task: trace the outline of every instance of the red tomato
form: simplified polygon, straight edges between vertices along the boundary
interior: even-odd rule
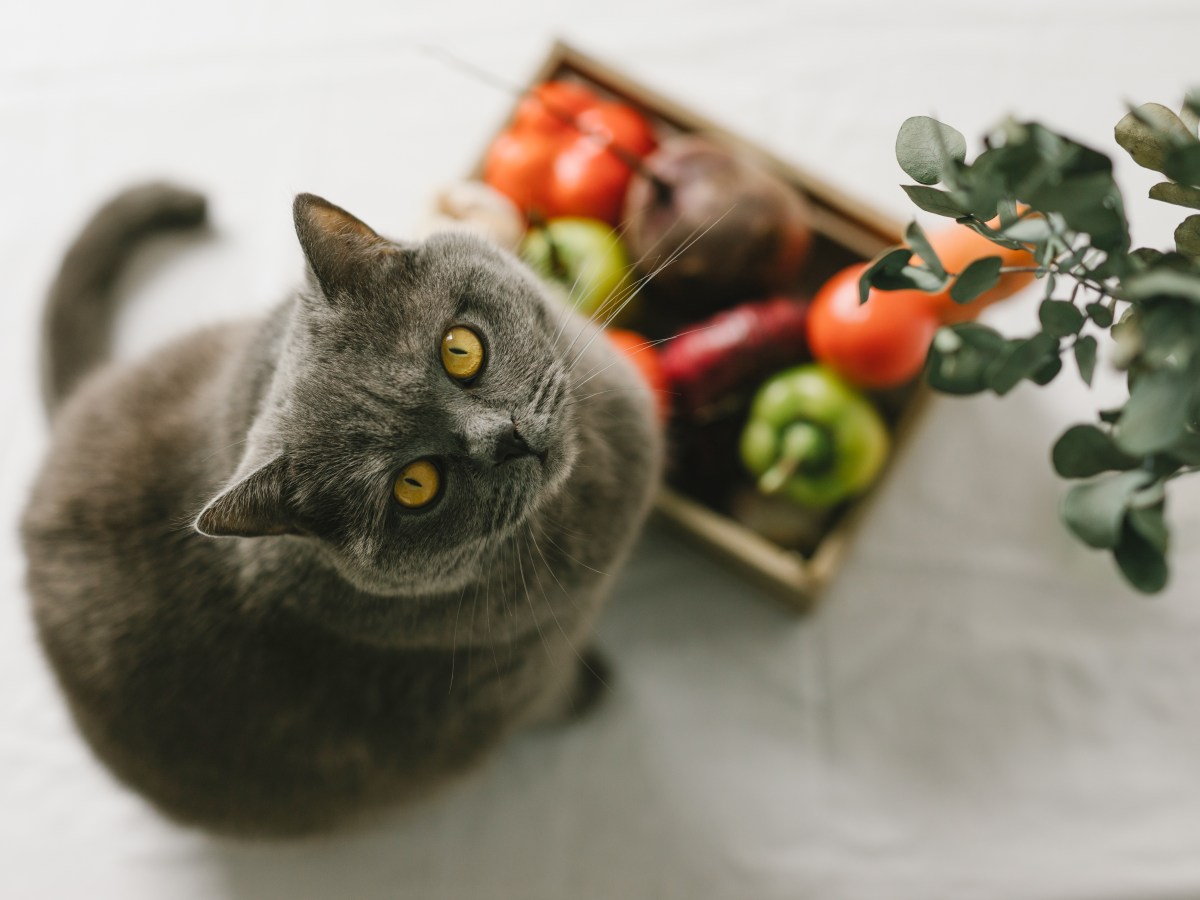
[[[816,358],[858,386],[866,388],[886,388],[900,385],[916,377],[923,367],[931,341],[940,323],[929,305],[927,295],[914,291],[872,291],[864,305],[859,302],[858,282],[866,263],[849,266],[831,278],[818,292],[809,308],[807,332],[810,349]]]
[[[604,100],[584,86],[568,82],[548,82],[537,87],[520,102],[512,126],[496,139],[485,158],[484,180],[516,202],[523,211],[549,218],[573,216],[599,219],[611,225],[617,224],[632,171],[628,158],[640,158],[655,149],[656,141],[650,122],[630,106]]]
[[[519,102],[514,119],[514,129],[537,131],[549,133],[572,130],[569,120],[579,115],[597,102],[597,97],[586,87],[576,82],[552,81],[537,85]]]
[[[656,346],[645,337],[633,331],[618,329],[606,329],[605,333],[608,338],[639,371],[654,394],[659,419],[664,422],[668,419],[671,407],[671,395],[669,391],[669,384],[661,366]]]

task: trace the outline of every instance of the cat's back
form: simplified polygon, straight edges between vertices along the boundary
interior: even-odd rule
[[[139,363],[108,366],[91,375],[56,414],[50,445],[23,517],[22,535],[28,561],[27,579],[41,636],[52,656],[68,652],[85,661],[154,610],[150,608],[198,592],[220,579],[220,568],[206,563],[211,544],[195,540],[190,519],[222,478],[217,409],[230,358],[240,353],[253,333],[252,324],[241,323],[203,330],[175,342]],[[108,660],[96,658],[83,667],[98,678]]]

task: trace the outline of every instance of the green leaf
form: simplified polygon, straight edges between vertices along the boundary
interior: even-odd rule
[[[1085,308],[1087,316],[1097,325],[1102,328],[1107,328],[1111,326],[1113,322],[1113,314],[1111,309],[1102,303],[1096,302],[1087,304]]]
[[[1097,343],[1096,338],[1090,335],[1079,337],[1074,346],[1074,353],[1077,366],[1081,378],[1090,388],[1094,375],[1097,353]]]
[[[1169,546],[1169,530],[1166,524],[1164,514],[1165,504],[1162,500],[1152,505],[1143,507],[1131,507],[1127,514],[1127,523],[1143,538],[1160,553],[1166,553]]]
[[[1028,377],[1030,381],[1039,386],[1044,386],[1052,382],[1062,370],[1063,366],[1061,356],[1051,356]]]
[[[947,173],[952,170],[955,162],[962,162],[966,155],[966,142],[962,134],[953,128],[924,115],[908,118],[902,125],[896,139],[896,157],[900,167],[919,184],[932,185],[944,180]]]
[[[971,215],[971,211],[961,204],[948,192],[929,187],[925,187],[918,185],[900,185],[915,205],[927,212],[937,215],[954,218],[959,218]]]
[[[970,218],[959,218],[959,224],[972,230],[986,238],[993,243],[1006,248],[1016,250],[1026,249],[1024,243],[1005,237],[1001,231],[992,228],[984,222]]]
[[[1016,241],[1027,243],[1035,243],[1047,240],[1053,233],[1049,222],[1043,217],[1025,217],[1004,230],[1004,235]]]
[[[1200,465],[1200,435],[1189,430],[1177,441],[1167,451],[1171,457],[1183,464],[1191,466]]]
[[[929,293],[938,292],[944,289],[949,280],[948,276],[944,272],[940,275],[923,267],[913,266],[905,266],[898,274],[893,282],[890,277],[886,277],[880,285],[883,290],[913,289]]]
[[[1074,304],[1068,301],[1048,299],[1042,302],[1039,309],[1039,318],[1045,332],[1057,338],[1070,336],[1078,333],[1085,321],[1085,317]]]
[[[1155,541],[1149,538],[1132,521],[1127,520],[1123,525],[1119,541],[1113,550],[1113,556],[1122,574],[1133,587],[1143,593],[1151,594],[1161,591],[1169,581],[1169,569],[1165,557],[1165,550],[1160,548]],[[1163,540],[1165,544],[1165,526],[1163,526]]]
[[[1123,280],[1120,291],[1121,298],[1133,301],[1144,301],[1155,297],[1170,296],[1184,298],[1196,303],[1200,303],[1200,276],[1194,273],[1181,272],[1171,268],[1159,267],[1131,275]]]
[[[1000,355],[1007,351],[1008,342],[992,328],[972,322],[939,329],[932,344],[925,368],[926,381],[937,391],[954,395],[965,395],[979,393],[987,388],[986,373]]]
[[[1192,144],[1173,148],[1168,151],[1162,171],[1177,182],[1191,186],[1200,185],[1200,144],[1193,140]]]
[[[1120,542],[1126,510],[1133,493],[1152,479],[1152,474],[1138,470],[1106,476],[1072,487],[1064,497],[1061,508],[1061,517],[1069,529],[1086,544],[1097,549],[1112,549]]]
[[[1120,120],[1114,130],[1116,142],[1127,151],[1137,164],[1152,170],[1165,172],[1166,158],[1177,140],[1195,139],[1186,126],[1172,110],[1159,104],[1149,103],[1138,107]]]
[[[1068,429],[1057,441],[1052,450],[1052,461],[1055,471],[1063,478],[1090,478],[1103,472],[1129,470],[1139,465],[1140,461],[1121,452],[1117,447],[1108,433],[1092,425],[1077,425]]]
[[[1197,108],[1189,104],[1186,98],[1179,111],[1179,117],[1191,136],[1195,137],[1200,127],[1200,113],[1198,113]]]
[[[1059,212],[1070,230],[1091,235],[1091,246],[1109,253],[1124,253],[1129,247],[1128,231],[1121,197],[1110,171],[1094,171],[1055,181],[1047,182],[1030,189],[1026,198],[1030,206],[1046,213]]]
[[[1022,380],[1034,374],[1051,358],[1058,355],[1059,341],[1054,337],[1045,333],[1040,333],[1028,339],[1012,342],[1010,348],[987,373],[988,386],[997,394],[1002,396],[1010,391]]]
[[[955,303],[967,304],[995,286],[999,280],[1003,262],[1000,256],[988,256],[971,262],[958,277],[950,290],[950,297]]]
[[[1178,252],[1194,259],[1200,259],[1200,215],[1192,215],[1183,220],[1173,233]],[[1200,189],[1195,192],[1200,196]]]
[[[898,275],[912,258],[912,252],[909,248],[901,247],[887,250],[874,259],[864,271],[859,281],[859,294],[860,304],[866,302],[872,287],[880,287],[876,280],[880,275]],[[881,288],[886,290],[890,288]]]
[[[947,274],[934,249],[918,222],[912,221],[906,230],[906,239],[909,245],[929,270],[944,278]]]
[[[1166,450],[1182,438],[1186,430],[1186,411],[1196,386],[1194,378],[1187,373],[1159,369],[1143,373],[1134,382],[1123,412],[1114,429],[1114,436],[1117,446],[1123,451],[1134,456],[1145,456]]]
[[[1161,182],[1151,187],[1149,191],[1149,198],[1159,201],[1192,208],[1200,209],[1200,188],[1196,188],[1177,184],[1170,182]]]

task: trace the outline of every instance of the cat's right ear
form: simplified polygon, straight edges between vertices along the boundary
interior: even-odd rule
[[[209,503],[196,518],[194,527],[202,535],[213,537],[257,537],[304,533],[297,524],[297,518],[291,506],[287,459],[281,456],[274,459],[228,487]]]
[[[315,195],[303,193],[296,196],[293,206],[293,218],[298,239],[317,285],[328,300],[336,305],[344,296],[354,296],[356,287],[381,259],[402,252],[399,246],[382,237],[364,223],[345,210]]]

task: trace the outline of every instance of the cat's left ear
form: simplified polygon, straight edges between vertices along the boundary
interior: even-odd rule
[[[374,230],[345,210],[315,195],[303,193],[294,198],[293,213],[296,233],[312,273],[326,298],[335,305],[348,295],[353,296],[355,288],[379,261],[388,256],[403,252],[400,247],[377,234]]]
[[[194,526],[199,533],[212,537],[259,537],[303,533],[289,499],[291,494],[287,459],[281,456],[267,463],[225,489],[204,508],[195,520]]]

